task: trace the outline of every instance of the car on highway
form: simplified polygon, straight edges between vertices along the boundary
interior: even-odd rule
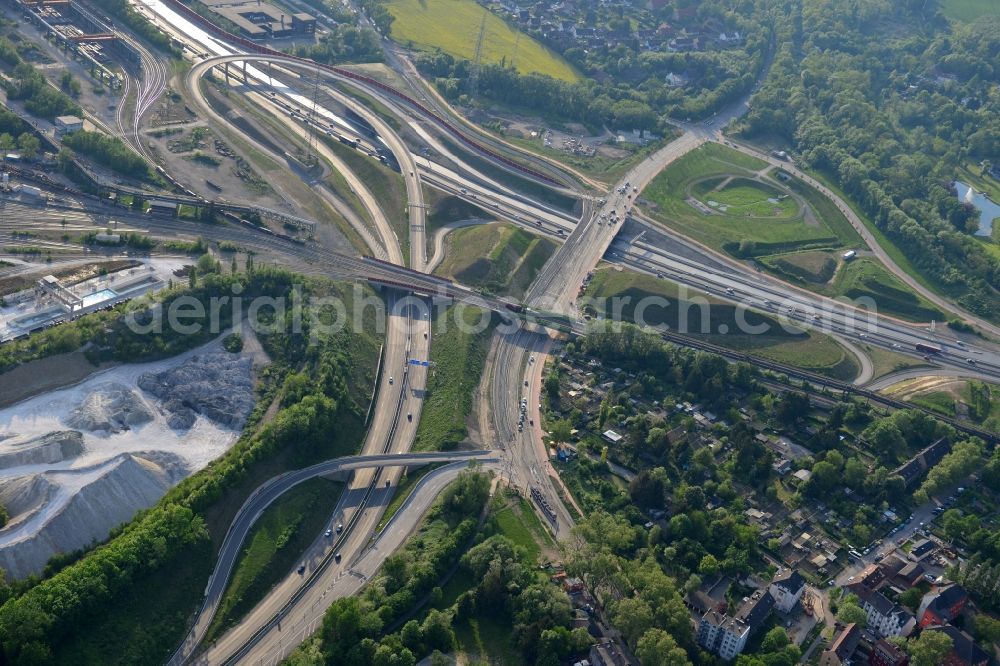
[[[343,529],[343,525],[339,523],[338,523],[335,529],[336,533],[338,534],[342,533]]]
[[[408,413],[407,415],[407,419],[408,421],[412,421],[412,413]]]
[[[300,576],[304,574],[305,570],[305,564],[302,564],[298,567],[297,572]]]
[[[394,378],[395,377],[391,376],[389,378],[389,383],[390,385],[394,384]]]
[[[325,537],[329,538],[331,537],[333,533],[332,529],[327,529],[324,534]]]
[[[342,559],[342,556],[340,552],[336,553],[334,558],[335,560],[335,562],[340,563]]]

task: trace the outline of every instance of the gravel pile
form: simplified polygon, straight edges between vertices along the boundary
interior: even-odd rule
[[[83,451],[84,443],[82,434],[78,431],[57,431],[19,441],[7,441],[0,444],[0,469],[6,469],[26,465],[51,464],[79,456]]]
[[[125,385],[114,383],[110,383],[97,387],[87,395],[81,404],[67,415],[65,423],[72,428],[94,433],[101,432],[108,434],[123,432],[152,421],[154,414],[137,393]]]
[[[193,426],[198,416],[202,415],[221,425],[238,430],[242,428],[254,405],[252,359],[225,353],[211,353],[192,357],[180,365],[160,372],[143,374],[138,379],[138,387],[160,399],[170,427],[176,430],[187,430]]]

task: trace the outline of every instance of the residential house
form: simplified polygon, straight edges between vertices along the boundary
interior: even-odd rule
[[[909,562],[896,573],[895,579],[898,584],[905,589],[913,586],[921,580],[927,571],[921,563],[917,562]]]
[[[885,572],[877,563],[869,565],[855,576],[855,580],[870,589],[874,590],[878,589],[879,585],[885,580]]]
[[[951,444],[943,437],[921,451],[903,465],[896,469],[893,473],[902,477],[906,486],[910,487],[928,470],[939,462],[945,455],[951,451]]]
[[[916,561],[921,561],[925,559],[937,549],[937,544],[928,539],[921,539],[913,544],[909,552],[909,557]]]
[[[833,640],[820,657],[819,666],[841,666],[849,661],[856,650],[862,637],[862,629],[853,623],[844,626],[838,625],[838,630]]]
[[[865,611],[867,618],[867,627],[877,636],[881,638],[896,636],[908,636],[916,626],[916,621],[912,614],[900,605],[894,603],[879,592],[875,591],[860,583],[855,583],[847,586],[847,589],[858,597],[861,608]]]
[[[701,618],[697,633],[697,641],[701,646],[727,660],[735,659],[744,649],[751,630],[745,622],[717,611],[710,611]]]
[[[787,613],[791,611],[801,598],[806,586],[803,577],[794,569],[783,569],[776,573],[768,589],[769,593],[774,599],[774,606],[779,612]]]
[[[950,625],[930,627],[926,631],[938,631],[944,633],[950,637],[953,645],[951,653],[943,660],[941,666],[987,666],[990,661],[990,655],[980,648],[968,634]]]
[[[917,612],[921,628],[937,625],[945,625],[951,623],[961,612],[969,600],[968,594],[960,585],[950,584],[927,593],[923,598]]]
[[[873,646],[869,654],[869,663],[872,666],[906,666],[908,663],[908,655],[899,648],[883,639],[879,639]]]
[[[746,598],[737,611],[736,618],[742,621],[748,625],[752,632],[761,626],[775,605],[775,600],[768,590],[757,590],[748,598]]]
[[[629,666],[631,663],[626,656],[624,650],[613,641],[608,641],[592,646],[588,655],[591,666]]]

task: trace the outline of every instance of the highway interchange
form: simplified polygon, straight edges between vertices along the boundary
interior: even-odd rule
[[[562,242],[529,289],[524,303],[531,313],[556,313],[579,320],[579,286],[602,259],[685,285],[698,294],[734,302],[853,342],[915,355],[915,344],[930,342],[943,349],[933,360],[949,372],[1000,379],[1000,358],[994,345],[968,336],[963,341],[794,288],[679,236],[643,217],[633,206],[645,187],[668,164],[708,141],[722,141],[721,130],[746,110],[746,99],[702,125],[682,125],[680,135],[637,164],[604,195],[572,193],[579,201],[579,217],[540,202],[478,171],[444,142],[420,111],[380,89],[285,56],[248,54],[234,44],[207,33],[169,2],[148,0],[142,10],[194,54],[192,68],[185,74],[185,96],[214,127],[238,133],[206,100],[199,81],[228,64],[245,100],[270,113],[288,134],[307,142],[314,132],[346,134],[373,153],[376,145],[339,122],[338,112],[313,105],[303,94],[306,74],[322,79],[324,95],[365,118],[398,162],[407,192],[409,266],[388,218],[401,212],[385,210],[369,188],[329,146],[314,141],[317,156],[344,176],[365,213],[344,215],[379,261],[365,260],[230,224],[207,229],[197,223],[132,216],[90,201],[66,202],[60,214],[82,224],[95,214],[116,216],[121,231],[136,229],[167,237],[190,233],[259,249],[294,270],[372,281],[482,305],[510,316],[504,301],[428,276],[425,185],[491,210],[497,217]],[[238,514],[225,541],[202,608],[171,663],[277,663],[316,628],[326,607],[336,598],[356,593],[389,554],[404,543],[435,496],[467,463],[457,461],[428,475],[386,529],[376,530],[404,465],[427,461],[409,453],[420,418],[428,368],[409,361],[430,359],[432,323],[424,302],[389,291],[386,304],[389,312],[377,398],[358,467],[329,521],[346,527],[334,541],[320,535],[303,558],[305,573],[291,572],[236,626],[210,645],[201,645],[245,535],[266,505],[297,482],[344,467],[342,460],[275,478],[257,490]],[[573,517],[543,441],[539,405],[544,364],[555,343],[551,331],[518,322],[510,333],[495,336],[484,381],[485,399],[478,409],[491,420],[483,438],[493,453],[459,454],[480,459],[529,497],[537,493],[536,505],[559,539],[572,539]],[[142,75],[126,85],[137,94],[131,119],[119,108],[118,133],[149,159],[140,134],[143,118],[166,86],[166,71],[156,57],[144,51]],[[342,90],[347,86],[375,98],[438,157],[419,154],[385,120]],[[994,334],[997,329],[934,297],[934,302]],[[549,174],[559,174],[560,168],[534,155],[527,160]],[[317,192],[338,211],[338,194],[323,184]],[[451,113],[430,93],[432,108],[439,114]],[[455,460],[455,454],[432,454],[434,460]],[[823,191],[844,210],[848,206],[831,192]],[[749,147],[732,145],[738,150],[761,156]],[[879,251],[873,239],[865,237],[873,251]],[[495,139],[475,138],[494,147]]]

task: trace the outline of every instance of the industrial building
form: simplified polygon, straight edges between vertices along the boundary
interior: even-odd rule
[[[203,0],[205,4],[215,13],[224,18],[236,26],[244,37],[255,40],[278,39],[297,35],[310,36],[315,33],[316,18],[307,13],[288,13],[266,2],[255,0]]]

